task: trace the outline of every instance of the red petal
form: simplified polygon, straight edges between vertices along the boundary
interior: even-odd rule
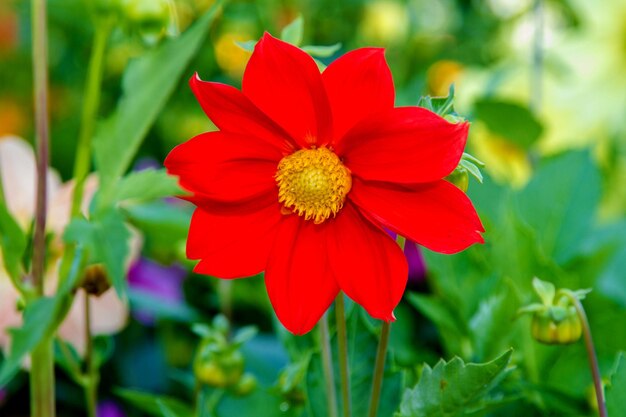
[[[179,176],[181,186],[187,190],[218,201],[238,201],[250,199],[276,190],[275,175],[278,161],[283,157],[279,149],[253,137],[219,132],[209,132],[195,137],[173,149],[165,160],[165,164],[170,174]]]
[[[243,92],[260,109],[288,132],[301,147],[308,147],[313,144],[324,144],[330,140],[332,123],[330,109],[319,70],[311,57],[300,49],[277,39],[266,33],[257,44],[246,68],[243,79]]]
[[[388,321],[394,320],[393,311],[401,299],[405,289],[408,277],[408,267],[404,253],[388,234],[365,218],[351,204],[347,204],[333,222],[333,228],[328,234],[328,253],[331,267],[341,289],[353,300],[364,307],[372,317]]]
[[[187,244],[187,258],[201,260],[194,269],[195,272],[223,278],[238,278],[256,275],[266,268],[268,257],[281,216],[278,204],[274,203],[261,208],[254,212],[244,214],[240,213],[210,212],[200,208],[196,209],[192,217]]]
[[[288,215],[281,223],[270,256],[266,272],[265,279],[268,295],[279,320],[291,332],[295,334],[303,334],[309,332],[316,324],[338,294],[339,288],[331,273],[328,263],[326,244],[327,225],[316,225],[295,215]]]
[[[485,231],[469,198],[455,186],[443,180],[408,188],[381,183],[366,183],[356,179],[349,196],[363,211],[365,215],[379,222],[393,231],[413,241],[434,251],[444,253],[456,253],[475,243],[483,243],[484,241],[480,233]]]
[[[287,152],[292,152],[294,145],[287,133],[264,114],[240,91],[231,86],[219,83],[202,81],[196,73],[190,80],[190,86],[202,108],[215,125],[222,131],[256,137]]]
[[[339,144],[336,149],[338,154],[344,156],[344,161],[354,174],[364,179],[400,183],[418,183],[434,181],[449,175],[457,166],[462,156],[466,141],[469,127],[469,123],[452,124],[434,113],[419,107],[400,107],[363,121],[353,128]]]
[[[392,76],[384,56],[384,50],[380,48],[362,48],[350,52],[333,61],[321,75],[324,83],[332,111],[334,127],[333,132],[335,143],[339,142],[346,132],[358,122],[374,114],[393,108],[395,94]]]

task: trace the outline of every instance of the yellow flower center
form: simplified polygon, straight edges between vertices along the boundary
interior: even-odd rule
[[[352,182],[350,173],[334,152],[324,147],[300,150],[283,158],[279,163],[275,179],[279,189],[279,201],[287,208],[308,220],[313,220],[315,224],[320,224],[332,216],[336,215],[343,206],[346,196],[351,188]]]

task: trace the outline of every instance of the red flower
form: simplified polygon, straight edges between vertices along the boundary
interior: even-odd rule
[[[451,254],[483,240],[480,234],[484,230],[470,200],[458,188],[442,179],[453,171],[459,162],[467,139],[468,123],[452,124],[432,112],[418,107],[394,107],[394,85],[381,48],[357,49],[336,60],[321,74],[312,58],[300,49],[265,34],[257,45],[244,73],[242,92],[225,84],[201,81],[196,75],[189,82],[203,110],[220,130],[199,135],[176,147],[164,162],[170,173],[180,177],[180,185],[194,194],[189,198],[197,207],[191,222],[187,246],[187,257],[200,260],[194,271],[226,279],[252,276],[264,271],[267,291],[278,318],[292,333],[301,334],[310,331],[341,290],[376,318],[393,321],[393,310],[402,297],[407,279],[407,264],[401,248],[383,231],[383,226],[434,251]]]

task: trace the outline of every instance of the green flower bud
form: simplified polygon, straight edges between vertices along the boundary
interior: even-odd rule
[[[549,344],[559,344],[563,345],[573,343],[579,340],[582,334],[582,325],[574,306],[567,307],[569,308],[555,307],[549,308],[543,311],[538,311],[534,313],[532,320],[532,335],[534,339],[542,343]]]
[[[201,345],[193,365],[195,375],[198,381],[206,385],[223,388],[234,386],[239,383],[243,375],[244,369],[244,359],[242,354],[238,350],[221,352],[215,350],[211,341],[205,341]]]
[[[171,15],[171,8],[168,0],[122,0],[122,10],[127,23],[131,30],[136,31],[149,43],[154,43],[164,36],[170,23]]]
[[[234,393],[237,395],[244,396],[248,395],[254,391],[257,386],[257,381],[255,377],[251,374],[245,373],[241,378],[234,388]]]
[[[461,167],[456,168],[450,175],[448,175],[445,179],[450,182],[456,186],[464,192],[468,192],[467,191],[469,184],[469,175],[467,170]]]

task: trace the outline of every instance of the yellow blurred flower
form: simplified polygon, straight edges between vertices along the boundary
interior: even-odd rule
[[[244,42],[252,39],[252,36],[241,32],[232,32],[228,31],[221,34],[215,44],[215,54],[217,63],[224,72],[231,77],[237,79],[241,78],[252,52],[245,51],[234,42]]]
[[[397,43],[407,38],[409,30],[409,17],[407,9],[405,5],[397,1],[391,0],[377,0],[375,1],[366,3],[363,13],[363,17],[359,27],[359,33],[365,42],[382,46]]]
[[[13,100],[4,98],[0,98],[0,135],[13,134],[24,134],[27,123],[27,116],[25,115],[23,107]]]
[[[527,154],[523,149],[506,139],[494,134],[481,122],[477,122],[472,124],[470,131],[470,142],[472,146],[472,153],[479,159],[485,163],[485,169],[496,181],[508,183],[514,187],[523,187],[530,178],[532,171],[531,165]]]
[[[448,60],[440,60],[431,65],[427,73],[427,82],[429,95],[443,97],[447,96],[451,85],[457,82],[463,70],[463,66],[459,62]]]
[[[27,230],[34,216],[35,198],[35,158],[31,146],[24,140],[14,136],[0,137],[0,172],[7,208],[16,219],[22,228]],[[63,247],[60,237],[70,218],[70,210],[74,183],[61,183],[59,176],[54,170],[50,170],[48,177],[48,198],[47,228],[54,236],[49,254],[49,264],[45,273],[46,293],[53,293],[58,281],[59,262]],[[108,291],[100,297],[92,299],[92,333],[96,335],[117,333],[125,326],[128,318],[128,305],[120,299],[114,291]],[[11,283],[2,265],[2,258],[0,254],[0,347],[6,351],[10,342],[9,328],[20,326],[22,321],[21,313],[16,309],[20,296]],[[59,329],[59,336],[73,345],[80,354],[84,353],[86,345],[84,326],[84,290],[79,290],[69,313]],[[91,175],[86,182],[83,204],[83,211],[87,210],[89,204],[97,188],[97,178]],[[138,257],[140,240],[136,237],[131,244],[131,255],[129,260]]]

